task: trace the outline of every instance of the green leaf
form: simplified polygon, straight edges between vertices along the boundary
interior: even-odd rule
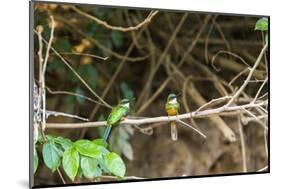
[[[108,154],[104,157],[104,163],[107,168],[113,175],[121,177],[124,177],[126,170],[126,169],[125,165],[123,161],[118,154],[112,152]]]
[[[101,139],[97,139],[93,140],[93,144],[94,143],[97,145],[102,146],[106,148],[108,147],[108,145],[106,141],[104,142],[102,138]]]
[[[64,150],[65,150],[71,147],[73,144],[71,140],[60,136],[55,138],[54,137],[54,142],[61,145]]]
[[[79,140],[75,142],[74,145],[78,152],[83,155],[95,158],[100,158],[102,155],[102,153],[99,147],[99,146],[92,142],[88,140]]]
[[[66,150],[63,155],[63,159],[62,162],[64,170],[68,176],[73,182],[74,180],[74,179],[78,172],[79,164],[79,154],[76,150],[75,148],[70,148]]]
[[[123,143],[122,153],[130,160],[133,160],[133,151],[132,147],[130,143],[126,141],[126,142]]]
[[[264,17],[262,18],[261,18],[257,21],[255,26],[255,30],[266,31],[268,30],[268,18]]]
[[[103,173],[110,174],[110,172],[107,168],[104,162],[104,158],[100,158],[95,160],[99,161],[98,162],[98,164],[102,172]]]
[[[110,153],[106,148],[108,147],[108,143],[103,141],[102,137],[101,139],[96,139],[92,141],[94,144],[98,145],[98,149],[99,148],[103,155]]]
[[[117,47],[117,48],[122,46],[123,42],[123,34],[119,31],[112,31],[111,35],[112,41],[114,46]]]
[[[35,150],[34,153],[34,173],[35,173],[38,167],[39,161],[38,154],[36,149],[33,150]]]
[[[84,176],[89,179],[94,179],[92,178],[100,176],[102,172],[101,173],[101,169],[98,166],[98,161],[95,159],[90,157],[82,156],[81,157],[81,165],[82,171]]]
[[[43,157],[43,159],[45,164],[52,172],[56,171],[56,170],[60,165],[61,161],[60,159],[60,155],[59,151],[55,145],[52,141],[46,143],[45,144],[44,142],[42,151]]]
[[[47,140],[49,141],[53,141],[56,137],[53,135],[46,135]]]

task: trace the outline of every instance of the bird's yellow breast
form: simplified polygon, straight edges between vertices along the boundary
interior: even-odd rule
[[[177,111],[173,108],[170,108],[166,110],[168,115],[171,116],[177,115]]]

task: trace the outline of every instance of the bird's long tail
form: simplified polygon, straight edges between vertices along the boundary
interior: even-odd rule
[[[171,124],[171,136],[172,140],[176,141],[178,137],[177,134],[177,126],[175,121],[172,121]]]
[[[103,142],[104,144],[107,140],[112,126],[110,125],[108,125],[104,133],[103,138]]]

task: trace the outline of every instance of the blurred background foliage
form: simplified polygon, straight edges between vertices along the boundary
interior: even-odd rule
[[[35,3],[34,12],[34,28],[40,24],[44,27],[43,38],[49,39],[50,31],[49,15],[53,15],[56,23],[53,46],[72,66],[100,97],[124,58],[123,56],[133,42],[136,45],[128,57],[132,59],[136,58],[139,60],[127,60],[108,92],[104,100],[111,105],[115,105],[123,98],[128,98],[133,101],[131,115],[135,115],[140,108],[160,86],[169,75],[164,65],[160,67],[152,80],[149,80],[150,75],[176,27],[184,13],[171,11],[161,11],[147,26],[140,38],[136,40],[135,35],[140,31],[122,32],[108,29],[101,25],[75,12],[66,4]],[[209,121],[199,119],[198,123],[203,131],[208,134],[208,141],[203,140],[186,128],[179,128],[179,141],[173,143],[169,137],[169,127],[158,127],[154,129],[153,135],[145,135],[137,130],[133,126],[115,127],[112,132],[109,139],[110,149],[126,157],[127,175],[132,175],[150,178],[170,176],[195,175],[241,172],[241,155],[239,142],[232,144],[226,143],[220,132],[210,125]],[[238,60],[228,55],[221,55],[220,57],[233,61],[230,67],[222,63],[215,65],[224,71],[216,71],[211,64],[206,64],[206,59],[210,62],[214,54],[220,50],[230,50],[240,54],[248,62],[254,61],[263,45],[261,34],[253,30],[258,17],[221,15],[210,14],[211,18],[208,22],[191,53],[192,57],[218,76],[226,81],[230,81],[239,71],[240,67],[244,65]],[[46,85],[53,91],[68,91],[94,98],[91,94],[77,78],[64,64],[58,57],[51,53],[49,58],[46,76]],[[77,5],[76,7],[115,26],[124,26],[136,25],[143,20],[149,14],[150,10],[144,10],[95,6],[87,6]],[[168,52],[169,59],[175,64],[181,60],[183,54],[192,43],[196,35],[201,28],[208,14],[190,12]],[[47,92],[47,109],[70,113],[89,118],[96,104],[85,99],[69,95],[55,95]],[[267,160],[263,148],[262,131],[247,127],[245,131],[247,138],[248,149],[253,148],[248,155],[249,171],[254,171],[264,165]],[[166,115],[164,108],[167,95],[171,92],[181,93],[180,83],[169,83],[154,101],[138,115],[141,116],[155,116]],[[82,138],[91,139],[103,136],[104,127],[84,130],[80,129],[59,130],[53,129],[46,132],[76,140]],[[52,184],[61,182],[56,174],[52,175],[45,167],[41,166],[35,176],[35,181],[39,184]],[[208,100],[218,97],[218,93],[210,82],[199,80],[195,84],[203,97]],[[191,76],[200,78],[206,77],[194,62],[190,61],[181,68],[186,77]],[[101,106],[90,121],[105,120],[111,109]],[[38,59],[37,55],[38,47],[38,40],[34,34],[34,44],[35,80],[38,80]],[[59,117],[50,117],[48,122],[77,122],[77,120]],[[255,93],[259,85],[251,84],[246,90],[250,95]],[[235,121],[231,118],[226,120],[235,133],[238,133]],[[199,107],[189,96],[187,100],[191,111]],[[90,56],[77,55],[83,53],[109,58],[102,60]],[[145,94],[142,93],[147,82],[151,82]],[[234,88],[242,84],[243,78],[235,83]],[[260,71],[265,69],[264,63],[259,67]],[[181,108],[181,113],[187,112],[185,108]],[[261,71],[263,77],[266,71]]]

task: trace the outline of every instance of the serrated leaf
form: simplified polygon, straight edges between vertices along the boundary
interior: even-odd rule
[[[126,141],[127,142],[124,142],[122,146],[123,146],[122,151],[122,152],[129,160],[133,160],[133,151],[132,147],[130,143]]]
[[[63,164],[63,168],[65,172],[72,181],[74,181],[74,179],[78,172],[79,164],[79,154],[75,148],[70,148],[66,150],[63,155],[63,159],[62,164]]]
[[[102,153],[99,147],[99,146],[92,142],[88,140],[79,140],[74,143],[74,145],[75,147],[79,153],[85,156],[87,156],[95,158],[100,158],[102,155]]]
[[[116,176],[123,177],[124,177],[126,170],[126,169],[125,165],[123,161],[117,153],[112,152],[106,155],[105,155],[104,159],[104,163],[107,168],[110,172],[111,173]]]
[[[94,179],[92,178],[100,176],[102,172],[101,173],[101,169],[98,166],[98,161],[95,159],[90,157],[82,156],[81,157],[81,168],[84,176],[89,179]]]
[[[53,172],[59,167],[61,162],[60,157],[60,153],[59,151],[53,142],[52,141],[43,144],[42,155],[43,153],[43,159],[46,166]]]
[[[38,167],[39,161],[38,154],[36,149],[33,150],[35,150],[34,153],[34,169],[33,173],[35,173]]]
[[[255,26],[255,30],[266,31],[268,30],[268,18],[262,17],[264,18],[261,18],[257,21]]]
[[[60,136],[55,138],[54,137],[54,142],[60,144],[64,150],[65,150],[71,147],[73,143],[72,142],[71,140]]]

